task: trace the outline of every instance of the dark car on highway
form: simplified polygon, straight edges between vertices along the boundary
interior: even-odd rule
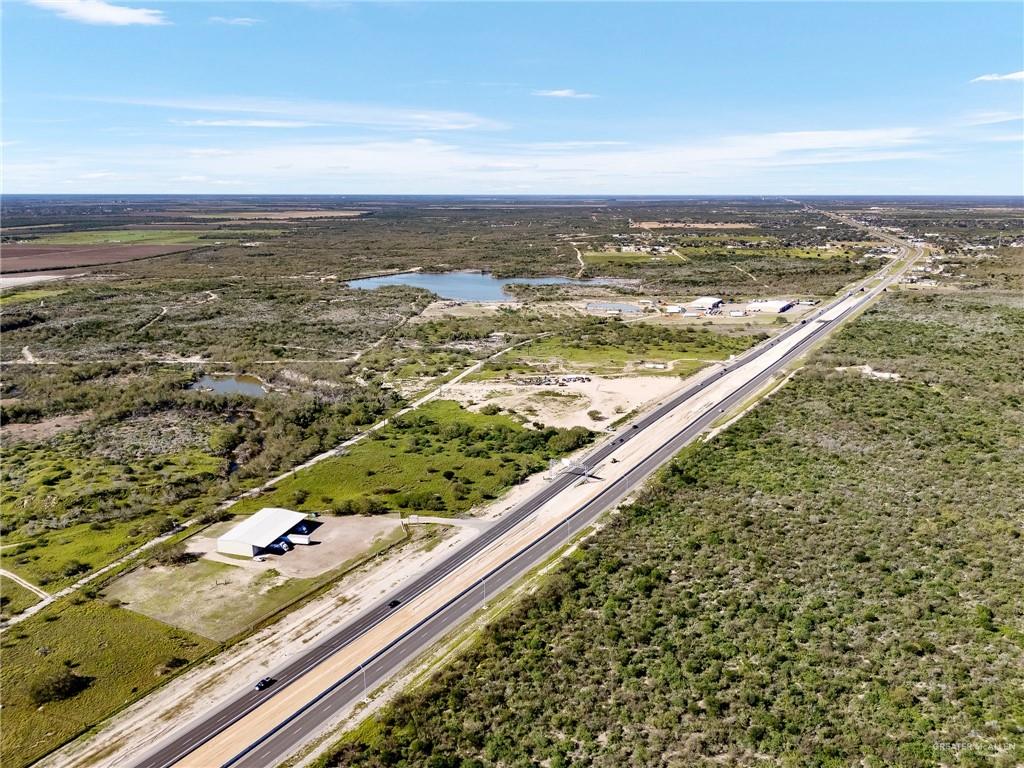
[[[275,682],[273,678],[269,677],[265,677],[259,680],[255,686],[255,690],[260,691],[264,690]]]

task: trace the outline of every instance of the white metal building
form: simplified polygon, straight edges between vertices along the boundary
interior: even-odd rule
[[[702,296],[687,304],[689,308],[697,310],[708,310],[715,309],[723,304],[723,300],[718,297],[706,296]]]
[[[274,542],[286,536],[290,531],[307,517],[302,513],[280,508],[262,508],[217,539],[217,552],[248,557],[253,557]]]
[[[749,312],[760,312],[774,314],[782,313],[789,309],[793,306],[793,301],[786,299],[779,299],[777,300],[769,300],[757,301],[747,304],[746,309]]]

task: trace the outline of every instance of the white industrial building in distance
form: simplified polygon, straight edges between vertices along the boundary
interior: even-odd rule
[[[718,297],[706,296],[696,297],[695,300],[687,304],[687,308],[694,310],[701,310],[706,311],[715,309],[719,307],[723,304],[723,300]]]
[[[778,314],[786,311],[794,305],[793,301],[786,299],[780,299],[776,300],[767,300],[755,301],[747,304],[746,309],[749,312],[758,312]]]
[[[280,508],[271,507],[262,509],[235,526],[229,531],[217,539],[217,549],[218,553],[249,557],[254,557],[275,542],[286,537],[293,543],[309,544],[308,534],[291,533],[293,529],[300,525],[307,517],[302,513]]]

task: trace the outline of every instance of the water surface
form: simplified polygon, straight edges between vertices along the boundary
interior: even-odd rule
[[[262,397],[266,395],[266,391],[259,379],[252,375],[204,375],[188,388],[195,390],[212,391],[217,394],[239,394],[256,397]]]
[[[391,275],[353,280],[348,282],[349,287],[370,290],[389,285],[403,285],[428,290],[443,298],[461,301],[475,301],[492,302],[509,301],[515,298],[505,289],[512,284],[541,285],[552,285],[571,284],[580,285],[591,284],[595,281],[557,277],[535,278],[498,278],[486,273],[457,271],[441,273],[417,272],[400,273]]]

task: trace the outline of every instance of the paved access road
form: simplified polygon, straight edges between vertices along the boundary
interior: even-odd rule
[[[626,443],[635,439],[730,372],[742,369],[782,345],[792,345],[770,365],[733,388],[710,409],[695,418],[569,516],[500,563],[427,616],[392,639],[338,680],[326,682],[320,692],[250,741],[236,744],[237,753],[217,765],[262,768],[275,763],[320,730],[323,724],[361,699],[372,686],[390,677],[446,631],[472,615],[488,596],[511,584],[562,546],[572,533],[581,530],[614,505],[727,411],[757,393],[774,375],[828,335],[843,320],[863,307],[910,267],[908,262],[896,273],[890,265],[791,328],[726,365],[717,375],[707,377],[651,411],[587,455],[583,465],[595,468]],[[272,674],[277,682],[263,691],[250,690],[196,722],[142,759],[136,768],[166,768],[177,763],[215,768],[187,758],[191,753],[269,701],[415,599],[435,587],[509,533],[547,503],[580,481],[579,473],[564,473],[441,563],[403,587],[316,646]],[[903,258],[911,254],[903,243]]]

